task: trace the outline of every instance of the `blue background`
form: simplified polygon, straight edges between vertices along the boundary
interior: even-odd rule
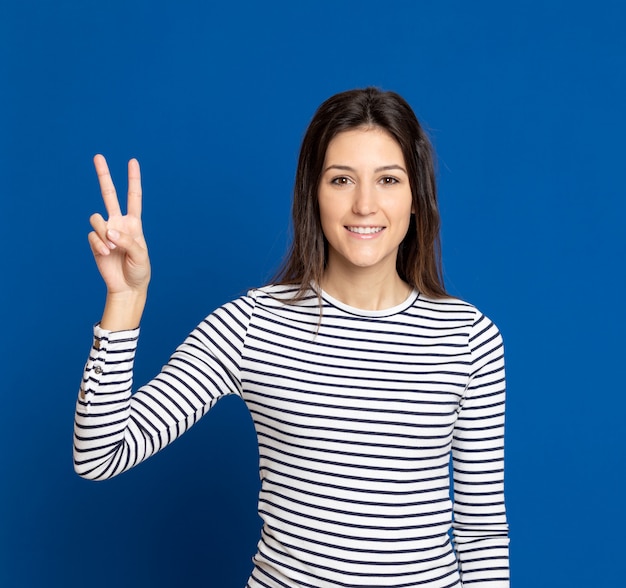
[[[299,142],[315,107],[331,93],[373,84],[404,94],[428,129],[438,152],[445,272],[449,292],[475,303],[502,328],[508,358],[507,481],[513,587],[625,586],[622,542],[625,514],[622,478],[626,452],[623,431],[625,188],[626,14],[619,1],[433,1],[207,2],[203,1],[22,1],[0,7],[0,222],[1,416],[0,585],[10,587],[244,586],[258,535],[256,449],[251,422],[241,402],[229,397],[177,443],[134,471],[104,483],[86,482],[72,473],[71,452],[74,400],[104,293],[86,241],[89,214],[102,208],[91,158],[97,151],[106,154],[121,193],[125,189],[126,160],[136,155],[142,164],[145,195],[144,220],[154,271],[136,374],[137,384],[154,374],[192,327],[218,305],[271,278],[288,241],[290,195]]]

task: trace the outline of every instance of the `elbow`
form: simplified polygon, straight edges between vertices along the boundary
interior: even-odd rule
[[[95,481],[102,481],[113,477],[118,473],[113,466],[113,456],[109,455],[94,455],[94,451],[90,451],[86,449],[82,449],[75,442],[73,450],[73,465],[75,473],[83,479]]]
[[[83,479],[94,481],[100,481],[108,479],[113,476],[102,472],[102,464],[95,464],[89,460],[85,461],[75,454],[74,455],[73,464],[75,473]]]

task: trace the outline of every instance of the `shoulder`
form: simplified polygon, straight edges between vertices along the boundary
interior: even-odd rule
[[[472,304],[458,298],[449,297],[441,298],[431,298],[420,293],[413,306],[414,309],[424,315],[440,321],[456,323],[460,325],[471,326],[482,313]]]
[[[430,298],[420,294],[414,306],[417,311],[434,320],[461,328],[467,333],[470,343],[478,338],[500,336],[499,330],[492,320],[473,304],[462,299],[450,297],[442,298]]]
[[[293,285],[270,284],[259,287],[253,288],[247,291],[247,296],[251,297],[257,300],[268,300],[277,299],[285,301],[289,301],[295,296],[298,291],[298,285]]]
[[[297,308],[319,308],[319,299],[316,293],[312,289],[306,292],[304,296],[300,296],[300,289],[298,285],[272,284],[249,290],[247,294],[248,298],[254,301],[255,306],[269,309],[286,308],[284,307]]]
[[[271,312],[286,309],[294,311],[305,309],[318,309],[318,298],[312,291],[303,298],[295,299],[299,287],[287,285],[267,285],[261,287],[251,288],[243,295],[220,306],[210,314],[207,320],[221,319],[247,322],[259,312],[267,311]]]

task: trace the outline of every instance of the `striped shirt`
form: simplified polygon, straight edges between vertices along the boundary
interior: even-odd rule
[[[121,473],[162,449],[196,423],[224,394],[236,394],[243,399],[253,419],[259,445],[261,487],[258,506],[263,525],[248,588],[394,587],[399,588],[508,588],[508,535],[503,492],[503,449],[505,393],[503,347],[500,335],[493,323],[470,304],[454,299],[431,300],[414,291],[404,303],[386,310],[369,311],[352,308],[323,293],[321,311],[315,294],[296,303],[287,302],[294,290],[284,285],[259,288],[211,313],[181,344],[156,378],[132,394],[132,371],[138,331],[109,332],[96,327],[94,342],[84,373],[75,418],[74,469],[85,478],[101,480]]]

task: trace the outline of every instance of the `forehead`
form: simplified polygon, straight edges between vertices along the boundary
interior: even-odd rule
[[[404,164],[404,157],[400,145],[390,133],[379,127],[361,127],[339,132],[330,142],[326,151],[325,162],[328,166],[334,163],[360,163],[364,165],[371,163],[378,165],[383,164]]]

